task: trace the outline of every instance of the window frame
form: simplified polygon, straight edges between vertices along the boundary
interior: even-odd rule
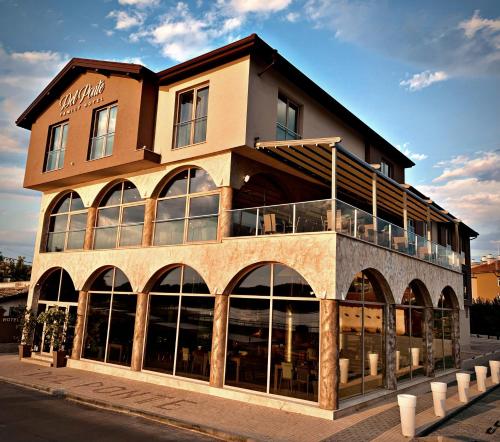
[[[286,126],[283,126],[278,120],[278,113],[276,116],[276,130],[279,128],[285,132],[285,139],[282,141],[291,140],[297,140],[302,139],[302,135],[300,133],[300,124],[301,116],[302,112],[301,107],[298,103],[288,97],[288,95],[278,91],[277,102],[277,106],[280,100],[284,102],[286,106],[286,110],[285,114],[286,118]],[[297,132],[289,129],[289,125],[288,118],[289,114],[288,110],[291,104],[296,108],[296,128]],[[295,137],[291,138],[288,138],[289,133]],[[277,135],[275,139],[278,139]]]
[[[394,175],[394,167],[392,163],[384,158],[382,158],[380,162],[380,172],[385,176],[389,178],[393,179]],[[387,174],[383,171],[384,167],[383,165],[387,166]]]
[[[180,149],[208,142],[207,141],[207,133],[205,135],[205,140],[194,143],[194,137],[196,122],[205,119],[207,122],[207,131],[208,133],[208,102],[210,94],[210,86],[209,81],[201,84],[178,91],[176,95],[174,119],[173,132],[173,137],[172,150]],[[180,98],[183,94],[193,92],[193,104],[191,112],[191,117],[189,120],[182,122],[179,121],[180,115]],[[208,89],[207,108],[207,115],[196,119],[196,114],[197,104],[196,100],[199,91],[206,88]],[[189,143],[181,146],[177,146],[178,140],[178,129],[180,125],[191,124],[189,140]]]
[[[65,120],[50,126],[48,135],[43,168],[43,173],[53,172],[62,169],[64,166],[64,161],[65,157],[66,145],[62,147],[64,129],[66,128],[69,133],[69,120]],[[52,143],[55,130],[59,127],[61,128],[60,137],[57,149],[51,150]],[[47,168],[49,163],[48,159],[51,152],[56,152],[56,162],[57,167],[50,169]],[[61,158],[62,153],[62,164],[63,165],[59,166],[59,162]],[[67,144],[67,138],[66,141]]]
[[[91,136],[90,137],[88,150],[87,161],[93,161],[109,157],[113,155],[114,143],[114,137],[116,133],[116,127],[118,111],[118,101],[113,102],[98,108],[94,109],[92,116]],[[106,132],[99,136],[96,135],[98,128],[98,116],[101,112],[107,110],[106,123]],[[104,140],[103,146],[101,150],[104,155],[92,157],[92,148],[94,141],[99,138],[103,138]],[[109,132],[109,120],[110,112],[112,108],[116,108],[115,127],[114,132]],[[107,155],[105,154],[108,141],[108,137],[113,134],[113,147],[111,153]]]

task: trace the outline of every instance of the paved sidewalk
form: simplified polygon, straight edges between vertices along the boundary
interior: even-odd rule
[[[399,410],[394,398],[335,421],[321,419],[193,392],[155,385],[102,374],[69,368],[51,369],[19,361],[15,355],[0,356],[0,379],[45,391],[68,398],[123,412],[144,416],[184,428],[196,429],[223,439],[235,440],[284,441],[319,441],[323,440],[346,441],[369,441],[378,439],[384,442],[406,440],[400,435]],[[423,417],[431,417],[432,398],[430,393],[418,394],[417,412]],[[455,393],[452,386],[449,396]]]

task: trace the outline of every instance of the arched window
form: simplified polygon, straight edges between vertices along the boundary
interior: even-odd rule
[[[144,219],[145,204],[134,184],[128,181],[123,181],[113,186],[102,199],[99,205],[94,232],[94,249],[107,249],[121,247],[140,246],[142,243],[142,238]]]
[[[345,301],[341,302],[339,314],[340,324],[340,357],[339,361],[341,376],[339,391],[339,396],[343,398],[364,393],[383,386],[384,382],[382,368],[384,364],[384,310],[385,298],[381,288],[366,272],[360,272],[355,277],[351,284]]]
[[[52,210],[49,216],[45,251],[50,252],[59,252],[72,249],[83,249],[87,220],[87,211],[79,195],[75,192],[69,192],[61,198]]]
[[[455,305],[453,297],[456,296],[451,289],[447,288],[441,292],[438,303],[438,307],[434,309],[433,346],[434,366],[436,371],[440,371],[454,368],[453,345],[453,339],[454,319],[453,310],[455,310]]]
[[[396,307],[396,375],[398,380],[402,380],[425,374],[424,367],[425,335],[424,337],[424,299],[418,286],[413,281],[405,290],[401,304]]]
[[[212,241],[217,240],[217,233],[219,206],[219,193],[215,184],[206,171],[198,168],[190,168],[179,173],[170,180],[160,192],[157,203],[154,239],[154,245],[162,245],[179,244],[187,242]]]
[[[160,275],[157,279],[149,295],[149,306],[148,325],[143,368],[149,370],[209,381],[214,303],[214,299],[202,277],[191,267],[182,265],[170,269]]]
[[[137,296],[132,292],[132,288],[126,275],[119,268],[113,267],[100,272],[91,285],[89,291],[84,342],[83,347],[83,358],[116,364],[130,366],[131,360],[136,310]]]
[[[51,308],[57,308],[64,311],[66,315],[64,339],[60,347],[70,355],[72,350],[79,292],[75,288],[73,282],[69,274],[63,268],[57,268],[49,273],[42,281],[39,290],[39,296],[37,310],[37,316]],[[45,324],[38,324],[35,330],[33,344],[33,352],[49,353],[53,350],[58,350],[52,344],[49,339],[45,338]]]
[[[319,303],[311,288],[304,278],[294,270],[281,264],[267,264],[256,268],[245,275],[231,292],[229,302],[229,315],[227,339],[225,384],[238,387],[280,395],[290,396],[317,402],[317,385],[319,366]]]

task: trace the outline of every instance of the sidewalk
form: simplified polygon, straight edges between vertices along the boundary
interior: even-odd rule
[[[399,410],[394,398],[351,415],[334,421],[311,417],[192,392],[69,368],[51,369],[19,361],[14,355],[2,355],[0,359],[0,380],[37,389],[72,400],[79,401],[114,410],[142,416],[184,428],[194,429],[227,440],[292,441],[319,441],[323,440],[348,441],[382,440],[386,442],[406,440],[401,436],[399,422]],[[419,394],[417,406],[418,425],[422,427],[435,422],[432,411],[432,398],[430,393]],[[449,408],[457,405],[455,395],[457,387],[449,387]],[[470,392],[477,393],[473,385]]]

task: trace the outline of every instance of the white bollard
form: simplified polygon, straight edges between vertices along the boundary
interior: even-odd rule
[[[372,376],[376,376],[378,371],[378,354],[376,353],[369,353],[369,357],[370,375]]]
[[[400,368],[400,352],[398,349],[396,352],[396,372],[399,372]]]
[[[489,362],[491,374],[491,377],[493,384],[499,384],[500,382],[500,361],[492,360],[489,361]]]
[[[419,360],[420,348],[411,348],[412,366],[415,367],[419,366]]]
[[[486,391],[486,387],[487,367],[485,366],[475,366],[476,379],[477,383],[477,388],[479,392],[484,392]]]
[[[348,382],[349,360],[348,358],[341,358],[339,359],[340,371],[340,383],[343,384],[349,383]]]
[[[470,374],[468,373],[457,373],[456,375],[458,387],[459,400],[463,403],[467,403],[468,401],[468,392],[470,384]]]
[[[433,399],[434,409],[435,415],[439,417],[444,417],[446,414],[446,400],[447,384],[443,382],[431,382],[431,387]]]
[[[397,396],[398,400],[398,404],[400,409],[400,415],[401,423],[402,435],[406,437],[415,437],[416,416],[415,418],[416,400],[416,396],[412,395],[405,394],[401,394]]]

